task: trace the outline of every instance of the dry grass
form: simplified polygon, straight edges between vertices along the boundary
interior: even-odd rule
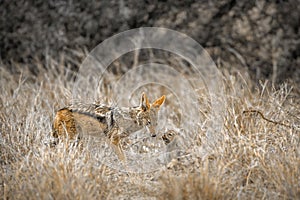
[[[280,88],[275,89],[264,83],[259,87],[254,89],[250,82],[245,81],[239,76],[229,76],[225,82],[227,103],[224,118],[223,139],[214,150],[201,156],[197,154],[197,148],[189,155],[173,160],[166,166],[154,172],[144,174],[122,173],[100,164],[97,160],[93,159],[87,149],[79,150],[75,147],[65,148],[63,143],[55,148],[51,148],[44,144],[50,139],[51,124],[55,110],[67,103],[69,91],[71,91],[72,83],[69,73],[58,63],[53,63],[48,66],[48,70],[43,70],[42,66],[37,64],[40,73],[35,77],[23,67],[18,75],[12,75],[0,67],[0,104],[1,108],[0,117],[0,193],[3,199],[115,199],[119,198],[148,199],[277,199],[300,199],[300,100],[299,88],[293,88],[292,84],[283,84]]]

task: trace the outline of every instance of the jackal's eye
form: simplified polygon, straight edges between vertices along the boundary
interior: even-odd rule
[[[146,125],[151,125],[151,121],[149,120],[147,120]]]

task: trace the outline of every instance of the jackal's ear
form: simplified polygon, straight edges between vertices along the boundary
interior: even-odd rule
[[[142,93],[141,99],[140,102],[140,107],[145,111],[150,109],[150,104],[148,99],[145,93]]]
[[[159,98],[153,102],[152,107],[156,108],[160,108],[160,107],[164,102],[166,97],[165,96],[164,94],[163,96]]]

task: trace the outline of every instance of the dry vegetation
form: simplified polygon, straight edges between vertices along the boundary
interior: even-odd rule
[[[4,0],[0,7],[1,18],[0,47],[0,198],[7,199],[164,199],[300,199],[300,101],[299,0],[277,1],[258,0],[254,1],[217,0],[209,1],[160,1],[153,3],[131,0],[93,1],[89,3],[59,0],[55,1],[35,1],[29,2]],[[226,94],[223,100],[226,108],[223,114],[224,126],[218,135],[223,137],[210,151],[202,151],[207,142],[203,133],[199,133],[197,144],[189,153],[171,161],[161,168],[149,173],[124,173],[101,164],[87,148],[80,149],[75,146],[68,148],[69,142],[61,143],[53,149],[49,145],[52,122],[56,110],[69,103],[74,82],[74,75],[86,53],[80,53],[78,49],[91,49],[105,39],[117,33],[134,28],[151,26],[170,28],[190,35],[204,47],[223,70]],[[130,53],[128,57],[124,56],[114,64],[119,65],[113,73],[124,73],[131,66],[139,65]],[[179,61],[170,59],[166,64],[176,66]],[[266,81],[257,84],[260,79],[272,80],[272,84]],[[242,70],[248,70],[250,77]],[[291,79],[295,82],[283,82]]]
[[[56,109],[66,104],[72,87],[72,80],[67,70],[61,64],[51,61],[46,71],[40,62],[36,63],[39,73],[35,77],[23,66],[17,76],[13,75],[1,67],[0,76],[1,84],[0,111],[0,195],[4,199],[115,199],[119,198],[128,199],[261,199],[300,199],[300,193],[300,117],[300,97],[299,88],[293,88],[293,84],[284,84],[276,89],[266,82],[257,87],[253,86],[250,81],[246,80],[240,75],[226,75],[226,111],[224,115],[224,126],[222,130],[223,139],[214,150],[208,152],[203,156],[197,155],[197,148],[190,154],[171,161],[170,163],[154,172],[143,174],[125,173],[117,171],[101,164],[93,158],[87,149],[80,150],[76,147],[64,148],[68,144],[63,143],[55,148],[50,147],[46,144],[50,137],[51,123]]]

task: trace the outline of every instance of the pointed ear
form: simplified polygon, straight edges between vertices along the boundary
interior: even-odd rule
[[[148,99],[145,93],[142,93],[141,99],[140,102],[140,108],[141,108],[145,111],[150,109],[150,104]]]
[[[164,94],[163,96],[154,101],[154,104],[153,102],[152,107],[156,108],[160,108],[160,107],[164,102],[166,97],[165,96]]]

